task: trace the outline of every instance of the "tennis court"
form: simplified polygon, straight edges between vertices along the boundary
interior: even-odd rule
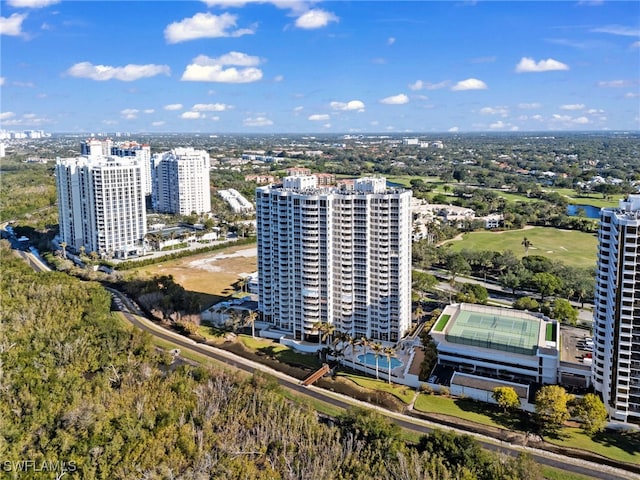
[[[538,346],[540,323],[539,319],[516,318],[498,315],[491,312],[484,313],[460,309],[454,323],[450,327],[445,337],[448,342],[468,345],[526,355],[535,355]]]

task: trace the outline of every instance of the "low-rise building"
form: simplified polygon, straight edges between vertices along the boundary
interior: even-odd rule
[[[452,374],[457,372],[464,374],[464,382],[458,382],[451,376],[445,380],[453,388],[470,386],[470,379],[476,378],[485,382],[476,381],[473,388],[478,389],[484,384],[496,385],[500,382],[509,382],[519,386],[527,387],[532,384],[557,384],[560,361],[559,348],[559,326],[557,322],[543,315],[497,307],[462,303],[447,306],[429,333],[437,346],[438,365],[449,369]],[[451,390],[455,395],[461,392]]]

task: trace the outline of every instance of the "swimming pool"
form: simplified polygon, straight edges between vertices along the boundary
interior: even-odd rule
[[[365,355],[359,355],[358,358],[359,362],[371,366],[375,368],[376,364],[376,357],[374,353],[369,352]],[[378,358],[378,368],[382,370],[384,369],[388,369],[389,367],[386,356],[381,354]],[[403,363],[395,357],[391,357],[391,368],[394,369],[402,365]]]

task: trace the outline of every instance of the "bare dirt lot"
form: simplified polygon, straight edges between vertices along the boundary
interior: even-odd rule
[[[172,275],[177,282],[187,290],[202,295],[203,305],[209,305],[218,301],[234,292],[234,286],[241,278],[241,274],[254,273],[257,269],[257,248],[244,245],[214,252],[192,256],[151,265],[135,270],[142,275]]]

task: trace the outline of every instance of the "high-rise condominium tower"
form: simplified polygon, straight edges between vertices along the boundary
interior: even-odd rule
[[[103,157],[94,156],[63,159],[58,159],[56,163],[56,176],[59,216],[60,238],[73,250],[80,252],[83,247],[86,253],[95,252],[101,255],[122,258],[138,253],[142,246],[146,230],[146,214],[140,164],[135,158]]]
[[[211,203],[209,173],[210,163],[208,152],[191,148],[177,148],[167,152],[154,156],[153,201],[154,209],[160,212],[184,215],[189,215],[194,212],[198,214],[211,211]]]
[[[256,190],[259,278],[259,301],[264,320],[298,339],[318,334],[314,326],[318,322],[325,322],[350,335],[388,342],[395,342],[405,335],[410,327],[411,259],[411,191],[387,189],[385,178],[364,178],[356,180],[351,190],[328,187],[319,188],[314,176],[286,177],[282,185],[262,187]]]
[[[620,201],[619,208],[605,208],[601,210],[600,218],[596,289],[594,309],[594,347],[592,369],[594,387],[601,395],[609,413],[613,418],[624,421],[640,422],[640,195],[629,195],[627,199]]]

